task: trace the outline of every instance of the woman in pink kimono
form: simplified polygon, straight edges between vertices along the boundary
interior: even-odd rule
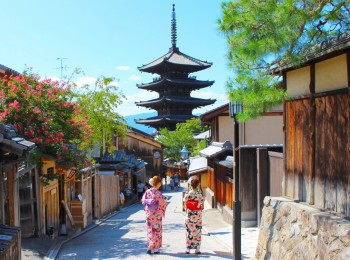
[[[162,185],[160,177],[155,176],[148,182],[153,186],[145,192],[142,198],[142,204],[145,206],[146,216],[147,231],[148,247],[147,254],[156,254],[160,253],[159,249],[162,245],[162,219],[165,215],[166,208],[167,206],[166,197],[162,195],[162,193],[158,190]]]
[[[185,254],[189,254],[191,249],[195,249],[195,254],[201,254],[200,248],[201,244],[202,222],[202,210],[204,206],[204,198],[201,190],[199,187],[199,179],[196,177],[192,177],[189,181],[190,191],[185,194],[183,201],[185,204],[189,201],[195,202],[196,208],[190,209],[186,207],[186,217],[185,221],[186,229],[186,249]]]

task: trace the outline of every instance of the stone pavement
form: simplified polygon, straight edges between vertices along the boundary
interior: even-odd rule
[[[126,207],[116,213],[99,220],[93,225],[77,233],[72,233],[65,237],[58,237],[48,252],[44,259],[129,259],[157,257],[160,259],[170,259],[185,258],[190,259],[199,258],[222,259],[233,259],[232,227],[233,226],[221,220],[221,213],[216,209],[203,209],[203,218],[202,255],[184,254],[185,248],[185,231],[184,222],[185,216],[182,210],[182,189],[177,192],[168,190],[163,192],[169,199],[169,203],[163,225],[163,246],[159,255],[146,255],[146,237],[145,216],[142,205],[136,204]],[[255,249],[257,244],[258,232],[258,228],[242,228],[242,259],[254,259]],[[43,259],[43,257],[32,255],[30,250],[26,251],[27,257],[23,257],[24,252],[22,249],[22,259]]]

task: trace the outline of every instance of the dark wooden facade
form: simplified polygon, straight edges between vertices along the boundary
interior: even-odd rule
[[[308,60],[298,68],[287,68],[283,71],[285,86],[288,92],[292,93],[292,98],[284,103],[285,116],[284,120],[285,130],[285,178],[284,195],[296,199],[307,202],[312,205],[339,213],[350,217],[350,125],[349,121],[350,115],[350,34],[349,32],[327,46],[328,48],[310,56],[314,58]],[[300,93],[299,85],[309,86],[306,93]]]
[[[136,158],[143,160],[146,164],[146,178],[150,178],[156,175],[161,176],[163,168],[162,161],[163,163],[163,155],[164,145],[158,141],[152,136],[144,132],[134,128],[129,128],[125,138],[120,144],[119,149],[125,149],[129,153],[134,154]],[[143,179],[140,181],[144,182],[147,181]]]
[[[254,145],[256,146],[239,146],[238,152],[239,154],[239,199],[241,202],[242,226],[255,226],[259,220],[261,213],[263,203],[262,203],[265,196],[270,195],[271,190],[271,186],[269,185],[271,177],[271,168],[269,162],[268,153],[273,152],[283,153],[283,146],[272,145],[270,146]],[[281,180],[276,180],[271,180],[278,185],[282,186]]]
[[[289,197],[312,202],[317,206],[342,213],[347,213],[347,201],[341,201],[347,198],[347,192],[349,192],[348,182],[350,174],[349,137],[349,113],[350,109],[349,102],[349,94],[346,92],[339,92],[326,95],[317,96],[310,99],[304,99],[294,100],[286,102],[286,116],[288,119],[286,123],[286,157],[286,178],[285,195]],[[310,105],[314,102],[314,106]]]
[[[144,124],[158,129],[166,127],[169,130],[175,130],[177,123],[181,123],[193,117],[192,113],[193,109],[212,104],[217,100],[196,98],[191,97],[191,91],[201,89],[212,85],[215,81],[200,81],[188,74],[203,70],[210,67],[213,64],[196,59],[180,52],[176,44],[176,27],[175,10],[173,6],[172,29],[172,46],[166,54],[152,62],[146,65],[139,67],[139,71],[158,74],[161,77],[154,79],[152,83],[137,85],[138,88],[159,93],[159,98],[147,101],[136,102],[136,105],[156,110],[157,116],[145,119],[136,120],[137,123]]]

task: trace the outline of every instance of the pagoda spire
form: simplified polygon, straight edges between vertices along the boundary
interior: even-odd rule
[[[172,48],[174,52],[177,48],[176,45],[177,33],[176,28],[177,30],[176,25],[175,8],[175,4],[173,4],[172,16],[171,27],[171,36]]]

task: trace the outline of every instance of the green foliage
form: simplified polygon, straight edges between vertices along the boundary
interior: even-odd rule
[[[80,146],[86,149],[90,149],[97,144],[100,144],[101,149],[105,149],[111,151],[116,149],[115,145],[113,142],[115,135],[122,137],[126,135],[127,127],[125,123],[125,119],[117,112],[117,106],[122,103],[123,94],[119,90],[113,83],[114,79],[107,77],[99,77],[94,86],[86,85],[78,91],[75,91],[75,99],[80,111],[78,118],[80,120],[86,119],[87,125],[93,129],[93,133],[88,140],[84,140]]]
[[[231,101],[240,101],[243,105],[243,114],[239,116],[239,120],[243,121],[255,118],[273,106],[282,102],[287,96],[279,84],[280,78],[275,72],[288,65],[298,65],[304,58],[305,52],[317,51],[321,43],[348,31],[350,25],[349,20],[350,5],[349,1],[328,1],[316,0],[310,1],[290,0],[286,1],[266,0],[239,0],[222,3],[223,16],[218,22],[219,28],[227,37],[229,66],[237,76],[227,82],[228,93]]]
[[[49,173],[45,174],[41,174],[39,175],[40,177],[41,183],[42,181],[43,186],[46,186],[50,185],[50,182],[56,180],[60,180],[60,174],[58,173]]]
[[[200,151],[207,147],[208,145],[208,144],[207,140],[200,140],[193,148],[193,155],[197,156],[200,155]]]
[[[194,135],[196,135],[207,130],[207,127],[201,126],[200,118],[195,118],[188,120],[184,123],[177,123],[175,131],[170,131],[165,128],[160,130],[160,137],[157,139],[167,147],[164,150],[164,155],[166,158],[170,158],[174,159],[178,161],[181,157],[180,152],[184,145],[191,152],[189,153],[193,155],[198,148],[196,144],[196,140],[194,139]]]

